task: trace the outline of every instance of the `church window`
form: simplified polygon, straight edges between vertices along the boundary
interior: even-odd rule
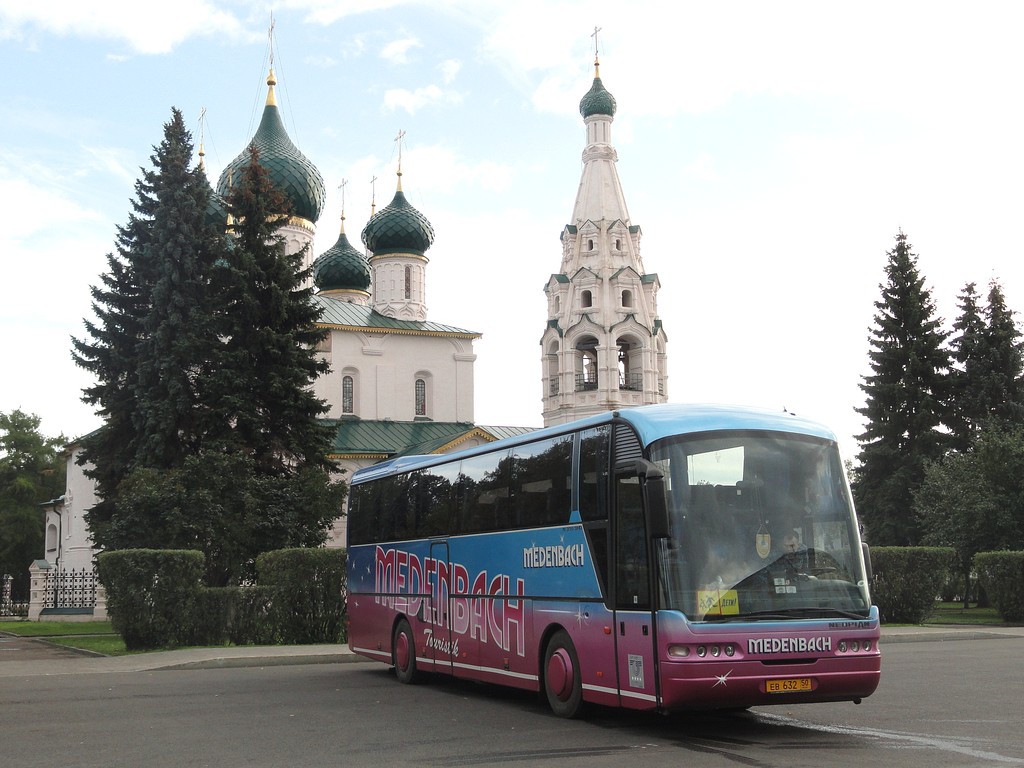
[[[405,266],[404,279],[404,296],[406,300],[411,299],[412,287],[412,270],[411,266]]]
[[[555,295],[554,300],[554,312],[557,313],[560,311],[560,297]]]
[[[342,380],[342,414],[354,414],[354,381],[352,376],[345,375]]]
[[[593,252],[594,248],[594,240],[589,238],[588,243],[588,250]]]
[[[415,416],[427,416],[426,383],[424,379],[418,378],[415,382]]]
[[[617,251],[621,250],[621,240],[616,238],[615,243],[615,250]]]
[[[633,306],[633,301],[632,292],[629,290],[622,290],[622,307],[629,308]]]
[[[643,376],[640,356],[642,352],[640,346],[625,338],[617,339],[618,357],[619,389],[630,391],[643,391]]]
[[[576,391],[589,391],[596,390],[598,386],[597,345],[597,340],[593,337],[588,336],[581,339],[576,345],[576,360],[575,387]]]
[[[549,396],[554,396],[558,395],[560,390],[559,383],[559,343],[556,341],[549,346],[547,357],[547,368],[549,391]]]
[[[581,294],[581,306],[584,308],[590,308],[593,304],[592,292],[588,290],[584,290]]]

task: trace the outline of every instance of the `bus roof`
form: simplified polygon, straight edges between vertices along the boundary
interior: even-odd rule
[[[800,434],[835,441],[834,433],[822,424],[785,412],[741,406],[714,404],[659,404],[614,410],[575,421],[526,433],[472,448],[457,453],[402,456],[362,468],[353,473],[350,483],[355,484],[395,473],[446,462],[458,457],[485,453],[504,447],[510,447],[611,422],[617,419],[627,422],[635,429],[644,447],[667,436],[729,430],[762,430]]]

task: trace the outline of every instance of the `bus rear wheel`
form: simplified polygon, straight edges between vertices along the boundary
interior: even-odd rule
[[[392,654],[396,677],[402,684],[409,684],[416,683],[421,677],[416,664],[416,653],[413,633],[408,622],[403,618],[396,627],[393,639],[393,649]]]
[[[563,630],[559,630],[549,639],[544,656],[544,687],[546,696],[553,713],[561,717],[570,718],[578,717],[583,710],[582,693],[582,682],[577,653],[569,635]]]

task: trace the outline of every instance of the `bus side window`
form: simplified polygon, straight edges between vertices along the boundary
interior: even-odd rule
[[[607,425],[583,432],[580,436],[577,484],[577,504],[590,544],[591,554],[597,569],[603,590],[606,595],[609,582],[608,565],[609,534],[608,529],[608,475],[610,430]]]
[[[639,479],[635,476],[623,476],[616,479],[616,607],[620,609],[637,610],[650,609],[647,541]]]
[[[461,489],[462,501],[458,530],[462,533],[486,532],[504,529],[509,519],[510,492],[509,483],[512,460],[508,451],[495,454],[485,454],[464,459],[461,464]]]
[[[572,450],[572,435],[564,436],[514,449],[513,486],[513,513],[510,527],[535,527],[568,524],[571,509],[570,486]]]

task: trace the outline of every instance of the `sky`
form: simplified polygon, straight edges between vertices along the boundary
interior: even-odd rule
[[[134,186],[175,106],[204,147],[211,181],[254,134],[265,101],[268,55],[272,50],[279,104],[291,138],[322,173],[329,193],[313,250],[318,256],[336,241],[344,192],[346,231],[356,243],[374,198],[383,206],[395,193],[396,135],[403,130],[402,189],[436,229],[427,274],[429,320],[483,333],[476,345],[476,423],[540,427],[542,406],[540,339],[547,323],[544,284],[561,263],[560,234],[572,214],[586,135],[578,104],[592,83],[596,26],[603,83],[618,103],[611,136],[632,224],[641,226],[644,269],[660,276],[659,310],[668,338],[668,395],[672,402],[723,402],[787,409],[832,427],[847,458],[856,456],[869,338],[888,251],[903,230],[947,329],[958,315],[957,298],[967,282],[1000,281],[1010,309],[1024,308],[1024,98],[1024,4],[1013,2],[678,2],[400,0],[181,0],[171,3],[0,0],[0,197],[6,221],[0,232],[0,413],[18,409],[41,416],[44,435],[81,436],[101,423],[79,396],[91,379],[71,361],[70,342],[92,315],[89,294],[131,209]]]

